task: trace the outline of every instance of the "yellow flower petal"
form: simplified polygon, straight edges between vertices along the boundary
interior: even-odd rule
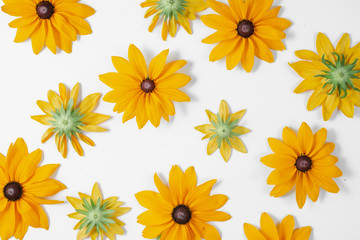
[[[169,49],[163,51],[162,52],[152,59],[149,65],[149,75],[150,79],[155,80],[159,77],[163,70],[165,65],[166,59],[168,55],[169,51]]]
[[[147,78],[148,74],[145,60],[143,55],[141,52],[135,45],[131,44],[129,47],[129,52],[128,54],[129,62],[132,67],[142,79],[143,80]]]
[[[298,229],[297,229],[293,232],[293,236],[292,234],[291,240],[295,240],[299,239],[308,240],[310,238],[311,232],[312,231],[311,227],[303,227]]]
[[[290,240],[292,235],[295,224],[294,216],[288,215],[281,221],[279,228],[279,239],[284,240]]]
[[[244,223],[244,231],[246,236],[248,240],[266,240],[266,239],[260,232],[257,228],[250,224],[246,223]]]
[[[278,240],[279,240],[279,238],[276,226],[275,225],[275,224],[271,218],[267,213],[262,213],[260,221],[261,232],[267,239]]]

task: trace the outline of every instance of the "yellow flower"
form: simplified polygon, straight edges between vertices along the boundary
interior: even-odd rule
[[[16,36],[14,42],[20,43],[31,37],[33,52],[37,55],[43,48],[45,44],[55,55],[57,46],[58,47],[67,53],[71,53],[72,49],[72,41],[77,40],[77,35],[85,35],[93,33],[90,26],[85,19],[95,13],[94,9],[75,0],[70,1],[66,0],[2,0],[5,4],[1,10],[10,15],[21,18],[16,19],[9,24],[10,27],[17,28]]]
[[[307,108],[310,111],[321,105],[323,118],[326,121],[330,119],[335,109],[339,108],[347,117],[352,118],[354,113],[354,105],[360,107],[360,62],[357,61],[360,57],[360,43],[350,49],[350,38],[348,34],[344,34],[338,43],[335,49],[329,39],[323,33],[319,33],[316,40],[317,53],[309,50],[300,50],[295,52],[296,56],[305,61],[301,61],[289,64],[304,80],[298,86],[294,91],[296,94],[310,90],[314,91],[308,101]]]
[[[216,151],[216,149],[220,149],[220,152],[224,160],[227,162],[231,156],[231,152],[232,148],[238,151],[243,153],[247,153],[246,148],[243,143],[238,137],[251,131],[244,127],[237,125],[244,115],[246,110],[242,110],[232,114],[229,113],[229,107],[226,101],[222,100],[220,105],[219,112],[217,115],[208,110],[206,110],[209,120],[211,124],[206,124],[195,127],[195,129],[201,132],[206,135],[201,140],[209,138],[209,142],[207,148],[207,154],[209,155]]]
[[[311,129],[304,121],[297,134],[287,126],[283,131],[283,141],[272,138],[268,139],[270,147],[274,153],[261,158],[261,162],[267,166],[276,169],[268,176],[267,183],[271,185],[275,185],[270,194],[272,197],[279,197],[289,192],[296,185],[296,200],[300,209],[305,205],[307,194],[313,202],[317,201],[319,195],[320,187],[329,192],[334,193],[339,192],[339,188],[332,178],[336,178],[342,176],[341,170],[335,164],[339,159],[331,154],[335,147],[334,143],[325,143],[327,135],[327,131],[324,127],[314,134]]]
[[[129,45],[129,61],[121,57],[112,57],[112,61],[117,71],[99,75],[101,81],[113,89],[104,96],[104,101],[115,103],[114,112],[125,112],[122,119],[123,123],[135,117],[138,125],[139,129],[143,128],[149,120],[157,128],[160,124],[161,116],[169,122],[169,115],[173,116],[176,112],[172,101],[183,102],[190,101],[190,98],[184,93],[178,89],[188,84],[191,79],[188,75],[176,72],[186,64],[186,60],[178,60],[165,64],[169,50],[164,50],[151,60],[148,71],[143,54],[134,44]]]
[[[310,237],[312,229],[308,225],[307,227],[303,227],[293,230],[295,225],[294,217],[290,215],[284,218],[277,227],[274,222],[270,216],[266,213],[262,213],[260,223],[260,231],[254,226],[248,223],[244,223],[244,228],[245,234],[248,240],[265,240],[269,239],[274,240],[308,240]]]
[[[280,6],[270,9],[274,0],[228,0],[230,6],[214,0],[207,0],[207,5],[221,15],[212,14],[201,16],[203,23],[209,27],[217,30],[216,32],[201,41],[208,44],[220,43],[210,52],[209,61],[216,61],[225,57],[227,69],[230,70],[237,66],[240,61],[242,66],[247,72],[251,72],[254,64],[254,55],[269,63],[274,62],[274,58],[270,49],[281,51],[285,49],[285,45],[280,41],[287,36],[283,31],[291,25],[291,22],[283,18],[277,17],[281,7]]]
[[[192,34],[191,28],[189,20],[193,20],[196,18],[195,13],[200,12],[207,8],[207,6],[204,0],[146,0],[141,3],[141,7],[150,7],[145,14],[145,18],[154,15],[154,16],[148,30],[151,32],[153,31],[159,19],[163,20],[162,33],[162,38],[165,42],[169,31],[171,37],[175,36],[177,29],[177,24],[180,24],[190,34]]]
[[[102,132],[107,130],[97,125],[105,121],[110,118],[110,116],[92,112],[97,105],[100,97],[100,93],[95,93],[88,96],[81,102],[77,103],[79,88],[79,82],[74,86],[70,93],[62,82],[59,86],[60,95],[50,89],[48,92],[48,102],[38,100],[37,104],[39,107],[46,115],[41,115],[31,116],[31,118],[45,125],[49,125],[51,126],[43,135],[41,141],[43,143],[47,141],[52,135],[56,133],[55,140],[58,150],[65,159],[67,155],[67,140],[69,139],[77,153],[81,156],[83,156],[84,152],[78,140],[79,139],[91,146],[96,145],[91,139],[83,134],[83,132]]]
[[[91,196],[79,192],[80,199],[67,196],[67,199],[74,208],[75,208],[76,212],[69,214],[69,217],[79,220],[74,229],[79,229],[77,240],[81,240],[90,236],[92,240],[95,240],[99,236],[103,239],[105,234],[110,240],[115,240],[115,234],[123,235],[125,231],[121,228],[125,224],[116,218],[128,212],[131,209],[127,207],[119,207],[124,203],[120,201],[117,201],[118,197],[110,197],[106,199],[103,199],[101,192],[97,183],[95,183],[93,187]]]
[[[42,151],[38,149],[30,153],[24,140],[19,137],[9,148],[6,157],[0,153],[0,187],[2,190],[0,196],[0,236],[2,240],[7,240],[13,236],[17,239],[23,239],[29,227],[49,229],[49,223],[48,218],[41,204],[58,204],[64,202],[55,200],[49,200],[45,198],[51,196],[67,188],[64,185],[55,179],[50,178],[60,165],[58,164],[50,164],[38,167],[42,159]]]
[[[156,173],[154,177],[155,184],[159,192],[149,191],[144,191],[140,192],[135,195],[140,205],[148,209],[150,209],[138,216],[138,223],[146,226],[143,232],[143,237],[150,239],[158,237],[162,240],[177,239],[192,239],[221,240],[218,230],[206,222],[215,221],[228,221],[231,217],[229,214],[216,210],[220,208],[227,202],[228,198],[224,195],[219,194],[210,196],[211,189],[217,180],[211,180],[198,186],[196,173],[193,166],[189,168],[184,172],[177,166],[173,166],[169,175],[169,187],[162,182]]]

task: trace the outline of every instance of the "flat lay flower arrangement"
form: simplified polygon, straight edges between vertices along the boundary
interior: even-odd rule
[[[356,18],[360,3],[354,0],[339,1],[205,0],[80,1],[76,0],[2,0],[0,16],[0,71],[2,83],[0,90],[0,105],[2,112],[0,128],[0,239],[79,239],[231,240],[236,239],[262,240],[357,239],[360,233],[357,223],[360,206],[358,147],[360,140],[360,36]]]

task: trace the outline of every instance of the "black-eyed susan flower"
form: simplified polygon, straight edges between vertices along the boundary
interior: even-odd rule
[[[70,1],[66,0],[2,0],[5,4],[1,10],[8,14],[20,18],[18,18],[8,24],[13,28],[17,28],[16,36],[14,41],[18,43],[24,41],[29,38],[31,38],[33,51],[36,55],[42,50],[45,44],[55,55],[57,47],[68,53],[72,53],[72,41],[77,41],[77,35],[86,35],[92,33],[91,27],[85,19],[95,13],[94,9],[75,0]]]
[[[129,45],[129,51],[128,55],[129,61],[121,57],[112,57],[112,61],[117,71],[99,75],[101,81],[113,89],[104,96],[103,100],[115,104],[114,111],[119,113],[124,112],[122,119],[123,123],[135,117],[138,125],[139,129],[143,128],[149,120],[153,126],[158,127],[162,116],[167,121],[169,121],[169,116],[175,115],[175,108],[172,101],[181,102],[186,102],[191,100],[185,93],[177,89],[183,87],[188,84],[191,79],[188,75],[181,73],[175,73],[186,64],[186,60],[179,60],[167,63],[166,60],[169,50],[165,50],[152,59],[148,70],[143,54],[134,44]]]
[[[247,150],[240,138],[238,137],[251,131],[244,127],[237,125],[244,115],[246,110],[242,110],[232,114],[229,113],[229,107],[226,101],[222,99],[219,109],[219,113],[215,114],[208,110],[206,110],[207,115],[211,124],[206,124],[195,127],[195,129],[201,132],[206,135],[201,139],[203,140],[209,138],[209,142],[207,146],[207,154],[210,155],[218,149],[220,149],[220,152],[224,160],[227,162],[231,156],[231,152],[232,148],[238,151],[243,153],[247,153]]]
[[[235,68],[240,61],[242,66],[247,72],[251,72],[254,64],[254,56],[269,63],[274,62],[274,58],[270,49],[281,51],[286,48],[281,39],[285,39],[286,35],[283,31],[287,29],[292,23],[286,19],[277,17],[281,7],[280,6],[270,9],[273,3],[273,0],[228,0],[230,6],[214,0],[206,0],[209,7],[219,14],[201,15],[201,19],[206,26],[218,30],[203,40],[203,43],[211,44],[218,43],[211,52],[209,58],[210,61],[216,61],[226,57],[226,65],[228,70]]]
[[[350,36],[345,33],[340,40],[335,49],[327,37],[322,33],[318,33],[316,43],[317,53],[309,50],[300,50],[295,52],[296,56],[303,60],[289,65],[304,79],[297,87],[294,91],[296,94],[311,90],[314,91],[308,101],[307,108],[310,111],[321,105],[323,118],[326,121],[330,119],[335,109],[340,109],[347,117],[352,118],[354,113],[354,106],[360,106],[360,63],[358,60],[360,57],[360,44],[350,48]]]
[[[339,192],[339,188],[333,179],[342,176],[341,170],[335,164],[339,159],[331,154],[335,147],[334,143],[326,142],[327,131],[324,127],[314,134],[309,126],[304,122],[301,126],[297,134],[287,126],[283,131],[283,141],[272,138],[268,139],[269,145],[274,153],[261,158],[261,162],[267,166],[276,169],[268,176],[267,183],[271,185],[275,185],[270,194],[272,197],[280,197],[287,193],[295,186],[296,188],[296,200],[300,209],[304,206],[307,196],[315,203],[319,197],[320,187],[329,192],[334,193]]]
[[[48,218],[41,204],[58,204],[63,201],[52,200],[48,200],[47,197],[52,196],[65,189],[65,185],[54,179],[50,178],[58,168],[60,164],[51,164],[38,166],[42,159],[42,151],[38,149],[30,153],[24,140],[19,137],[9,148],[6,156],[0,154],[0,187],[1,191],[0,196],[0,236],[2,240],[8,240],[13,236],[17,239],[23,239],[29,227],[49,229],[49,223]]]
[[[148,30],[152,32],[159,20],[163,22],[162,29],[162,38],[165,42],[169,32],[171,37],[175,36],[177,29],[177,24],[180,24],[190,35],[192,32],[189,20],[193,20],[196,18],[195,14],[202,11],[207,8],[207,6],[204,0],[145,0],[141,5],[141,7],[150,7],[145,14],[145,18],[154,15],[154,16]]]
[[[68,215],[71,218],[79,220],[74,229],[79,229],[77,239],[80,240],[90,236],[92,240],[95,240],[99,236],[103,240],[105,235],[111,240],[115,240],[115,235],[123,235],[125,231],[121,228],[125,224],[117,218],[131,210],[127,207],[120,207],[124,202],[118,201],[118,197],[110,197],[106,199],[103,199],[101,192],[97,183],[95,183],[93,187],[91,196],[87,195],[83,193],[79,192],[80,199],[71,197],[66,198],[75,209],[77,211]]]
[[[110,118],[110,116],[92,112],[97,105],[100,98],[100,93],[95,93],[88,96],[78,103],[79,83],[74,86],[70,92],[65,85],[61,83],[59,87],[60,96],[52,90],[48,91],[48,102],[38,100],[37,104],[41,110],[46,114],[31,116],[31,118],[45,125],[51,126],[43,135],[41,141],[43,143],[45,142],[55,134],[55,142],[59,151],[65,159],[67,155],[67,140],[70,140],[73,147],[80,156],[84,156],[84,152],[79,142],[78,138],[90,146],[94,146],[95,144],[90,138],[84,135],[84,132],[102,132],[108,130],[97,125]]]
[[[309,240],[312,230],[310,226],[298,228],[294,230],[295,222],[294,217],[290,215],[286,217],[276,226],[274,222],[270,216],[266,213],[262,213],[260,223],[260,231],[254,226],[250,224],[244,222],[244,228],[245,234],[248,240],[305,240]]]
[[[188,168],[185,173],[177,166],[173,166],[169,175],[169,187],[162,182],[156,173],[154,177],[155,184],[159,192],[149,191],[144,191],[140,192],[135,195],[140,205],[148,209],[150,209],[138,216],[138,223],[146,226],[143,232],[143,237],[150,239],[158,237],[162,240],[179,239],[195,239],[216,240],[221,239],[218,230],[206,222],[215,221],[228,221],[231,217],[229,214],[216,210],[220,208],[227,202],[228,198],[224,195],[219,194],[210,196],[211,189],[217,180],[211,180],[198,186],[196,173],[193,167]]]

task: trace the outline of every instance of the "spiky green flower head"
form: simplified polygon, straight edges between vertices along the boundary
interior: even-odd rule
[[[227,163],[230,158],[232,149],[243,153],[247,153],[247,149],[242,141],[239,136],[250,132],[250,129],[242,126],[237,125],[244,115],[246,111],[245,109],[231,114],[229,107],[226,101],[222,100],[220,104],[219,111],[217,114],[215,114],[209,110],[206,110],[207,115],[211,124],[203,124],[194,128],[204,134],[203,140],[210,138],[207,147],[207,154],[210,155],[216,151],[218,148],[223,158]]]
[[[79,128],[79,126],[83,126],[84,125],[81,120],[81,119],[85,116],[79,113],[80,109],[79,108],[75,108],[74,103],[74,99],[70,98],[68,103],[65,107],[63,103],[61,107],[61,108],[51,112],[52,116],[54,120],[49,122],[55,127],[54,132],[58,132],[59,136],[63,136],[64,135],[64,133],[67,138],[71,139],[71,135],[74,135],[81,132]]]
[[[231,117],[230,115],[224,122],[219,113],[217,113],[217,122],[211,120],[212,125],[216,128],[215,129],[211,129],[209,130],[215,133],[210,137],[209,141],[215,138],[216,136],[217,140],[217,143],[219,148],[221,147],[222,141],[226,141],[231,146],[230,139],[241,135],[240,133],[237,133],[232,130],[238,125],[239,119],[233,120],[235,121],[230,121]]]
[[[345,58],[344,55],[340,55],[335,52],[332,53],[337,57],[334,65],[331,61],[325,59],[325,55],[322,56],[322,63],[330,70],[321,70],[326,74],[319,74],[314,77],[322,77],[326,79],[326,81],[323,86],[324,89],[328,84],[332,87],[330,92],[326,94],[330,95],[334,93],[337,89],[340,98],[345,98],[347,95],[347,90],[352,89],[360,92],[360,89],[356,88],[353,84],[353,79],[359,79],[359,77],[354,74],[360,73],[360,70],[354,70],[357,63],[358,59],[354,60],[354,62],[349,64],[345,62]]]
[[[160,0],[157,2],[157,6],[156,9],[160,11],[160,17],[164,17],[164,21],[166,21],[168,19],[172,19],[173,16],[177,21],[178,19],[178,14],[184,15],[186,4],[187,6],[187,1],[183,0]]]
[[[106,208],[109,202],[107,201],[106,200],[103,204],[101,199],[99,197],[96,203],[91,198],[90,200],[90,204],[84,197],[82,200],[82,206],[83,206],[85,210],[80,209],[76,209],[76,211],[84,216],[80,221],[81,224],[79,228],[80,230],[84,228],[86,228],[86,234],[89,234],[91,230],[96,229],[97,233],[101,234],[100,233],[100,228],[103,232],[107,233],[108,229],[106,228],[110,227],[110,224],[115,224],[115,221],[111,219],[112,215],[115,211],[111,209]]]

